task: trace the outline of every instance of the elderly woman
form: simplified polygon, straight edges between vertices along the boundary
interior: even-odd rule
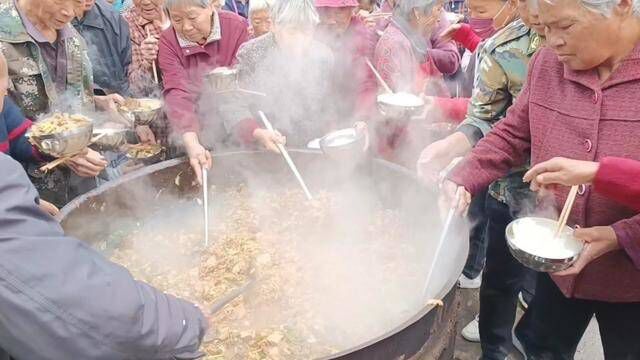
[[[128,24],[129,28],[131,43],[131,62],[128,75],[132,94],[139,97],[144,96],[148,96],[157,91],[157,85],[154,85],[155,77],[162,75],[158,73],[153,74],[153,64],[157,63],[159,46],[158,45],[159,38],[162,31],[170,27],[170,23],[168,15],[164,9],[164,0],[135,0],[132,7],[123,14],[124,18]]]
[[[530,152],[533,165],[560,156],[589,161],[598,161],[609,156],[640,160],[637,143],[640,132],[640,118],[637,101],[629,100],[640,86],[640,4],[633,0],[555,0],[551,3],[540,0],[540,23],[546,27],[547,47],[541,49],[531,61],[526,85],[505,119],[494,128],[453,172],[443,188],[451,199],[456,192],[460,195],[459,209],[464,209],[470,197],[506,173],[511,168],[524,164]],[[595,315],[598,321],[606,359],[640,359],[640,346],[637,335],[640,331],[640,217],[638,212],[625,207],[593,191],[588,186],[581,186],[568,223],[584,229],[574,234],[587,243],[575,266],[556,274],[539,273],[535,297],[515,331],[530,358],[571,359],[589,321]],[[568,193],[567,187],[553,189],[557,205],[563,204]]]
[[[249,11],[250,31],[253,38],[258,37],[270,32],[272,23],[270,14],[273,0],[252,0],[249,7]]]
[[[212,161],[211,155],[200,142],[199,134],[202,128],[207,125],[198,118],[197,111],[198,100],[202,92],[203,80],[205,74],[218,67],[230,66],[233,62],[239,47],[248,39],[248,32],[245,20],[235,14],[225,11],[217,12],[209,0],[165,0],[165,7],[169,14],[172,26],[170,30],[163,32],[160,38],[159,65],[164,77],[164,88],[163,92],[166,104],[166,111],[174,132],[182,137],[186,152],[200,182],[201,180],[201,166],[211,167]]]
[[[377,93],[377,84],[375,76],[366,63],[367,59],[373,59],[377,39],[373,31],[367,28],[355,13],[358,4],[357,0],[315,0],[315,5],[320,18],[320,24],[317,37],[333,50],[335,57],[336,70],[334,74],[335,89],[347,97],[339,104],[342,108],[340,116],[360,118],[366,118],[375,108],[375,100]]]
[[[252,109],[263,111],[270,119],[275,127],[287,137],[289,143],[303,147],[312,139],[322,136],[337,118],[333,116],[331,102],[339,100],[339,96],[330,92],[330,81],[327,75],[332,71],[333,57],[330,49],[314,39],[314,32],[319,19],[312,0],[277,1],[271,14],[274,22],[272,32],[250,41],[241,47],[237,56],[240,84],[242,88],[265,93],[265,97],[237,94],[221,104],[225,128],[228,135],[227,143],[249,147],[254,143],[277,152],[276,143],[285,143],[285,137],[277,132],[272,132],[262,128],[260,120]]]

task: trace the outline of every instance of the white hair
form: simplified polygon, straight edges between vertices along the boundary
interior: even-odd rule
[[[251,0],[249,4],[249,15],[250,15],[256,12],[263,11],[270,11],[273,6],[273,1],[271,0]]]
[[[612,14],[613,9],[620,3],[620,0],[578,0],[581,4],[583,6],[588,9],[596,12],[608,17]],[[640,0],[632,0],[632,11],[635,16],[640,16]],[[542,0],[551,3],[555,3],[555,0]]]
[[[436,5],[438,4],[438,0],[400,0],[396,5],[394,12],[395,15],[398,15],[406,20],[410,19],[413,13],[414,9],[416,9],[424,14],[431,12]]]
[[[164,7],[168,10],[174,8],[178,6],[198,6],[204,8],[205,8],[211,4],[213,2],[210,0],[165,0]]]
[[[272,19],[275,25],[283,26],[306,27],[319,25],[320,19],[312,0],[276,0],[271,12]]]

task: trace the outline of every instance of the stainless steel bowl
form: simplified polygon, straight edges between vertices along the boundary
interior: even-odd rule
[[[131,160],[139,162],[145,165],[150,165],[164,160],[164,148],[160,145],[149,145],[149,148],[154,152],[148,156],[142,156],[136,155],[134,150],[136,145],[133,145],[126,153],[127,158]]]
[[[343,161],[356,162],[361,160],[365,155],[368,144],[367,135],[363,132],[359,132],[354,128],[348,128],[332,132],[320,139],[319,144],[320,148],[324,154],[338,161]]]
[[[92,143],[102,150],[117,150],[125,144],[127,143],[127,134],[128,130],[124,128],[121,129],[117,128],[105,128],[103,129],[96,129],[93,134]]]
[[[139,107],[127,108],[121,109],[121,113],[125,115],[129,114],[133,117],[135,125],[143,125],[141,126],[149,125],[159,117],[162,109],[163,103],[161,100],[152,98],[142,98],[133,100],[139,103]]]
[[[412,117],[420,115],[424,111],[425,105],[425,101],[418,96],[406,93],[386,93],[378,95],[377,100],[377,106],[379,111],[385,118],[390,119],[402,120],[404,119],[408,120]],[[405,99],[411,101],[405,101]]]
[[[29,132],[27,134],[29,141],[37,147],[44,154],[57,158],[69,157],[81,153],[90,144],[93,131],[93,121],[89,121],[71,130],[47,135],[36,136]]]
[[[563,238],[557,241],[571,241],[570,246],[575,249],[572,256],[561,258],[549,258],[535,255],[522,249],[516,244],[514,227],[520,222],[526,219],[535,221],[539,225],[551,228],[554,232],[558,222],[550,219],[531,217],[529,218],[521,218],[514,221],[509,224],[506,229],[506,237],[509,250],[514,257],[524,265],[539,272],[548,272],[552,273],[564,270],[570,267],[578,258],[583,249],[583,245],[581,241],[573,237],[573,229],[567,226],[563,230]]]
[[[223,92],[230,91],[238,89],[238,73],[237,69],[235,69],[224,67],[218,67],[210,72],[206,75],[206,79],[212,89],[216,92]]]

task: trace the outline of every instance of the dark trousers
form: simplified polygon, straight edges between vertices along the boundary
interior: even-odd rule
[[[468,257],[463,272],[466,277],[470,279],[475,279],[480,274],[484,267],[486,256],[487,243],[485,234],[485,230],[487,222],[485,212],[485,201],[487,194],[486,190],[473,198],[470,205],[468,213],[468,219],[472,225],[470,230],[469,239],[470,244]]]
[[[509,352],[513,348],[512,331],[515,321],[519,291],[526,289],[532,292],[535,285],[535,272],[518,262],[511,254],[508,249],[505,236],[506,227],[513,219],[512,213],[507,205],[488,195],[485,202],[487,219],[488,220],[485,233],[488,241],[487,246],[486,262],[480,292],[480,305],[479,324],[482,352],[482,359],[495,359],[504,360]]]
[[[552,280],[548,274],[540,273],[537,279],[536,293],[527,311],[516,328],[516,335],[521,342],[525,349],[529,360],[568,360],[573,359],[577,347],[590,321],[594,315],[597,319],[606,359],[617,360],[635,360],[640,359],[640,303],[614,303],[566,298]]]

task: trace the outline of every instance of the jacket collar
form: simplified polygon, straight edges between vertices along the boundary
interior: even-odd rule
[[[81,19],[74,19],[74,23],[86,26],[88,26],[100,29],[105,29],[104,21],[100,13],[100,8],[99,10],[97,1],[92,8],[83,15],[85,16]]]

